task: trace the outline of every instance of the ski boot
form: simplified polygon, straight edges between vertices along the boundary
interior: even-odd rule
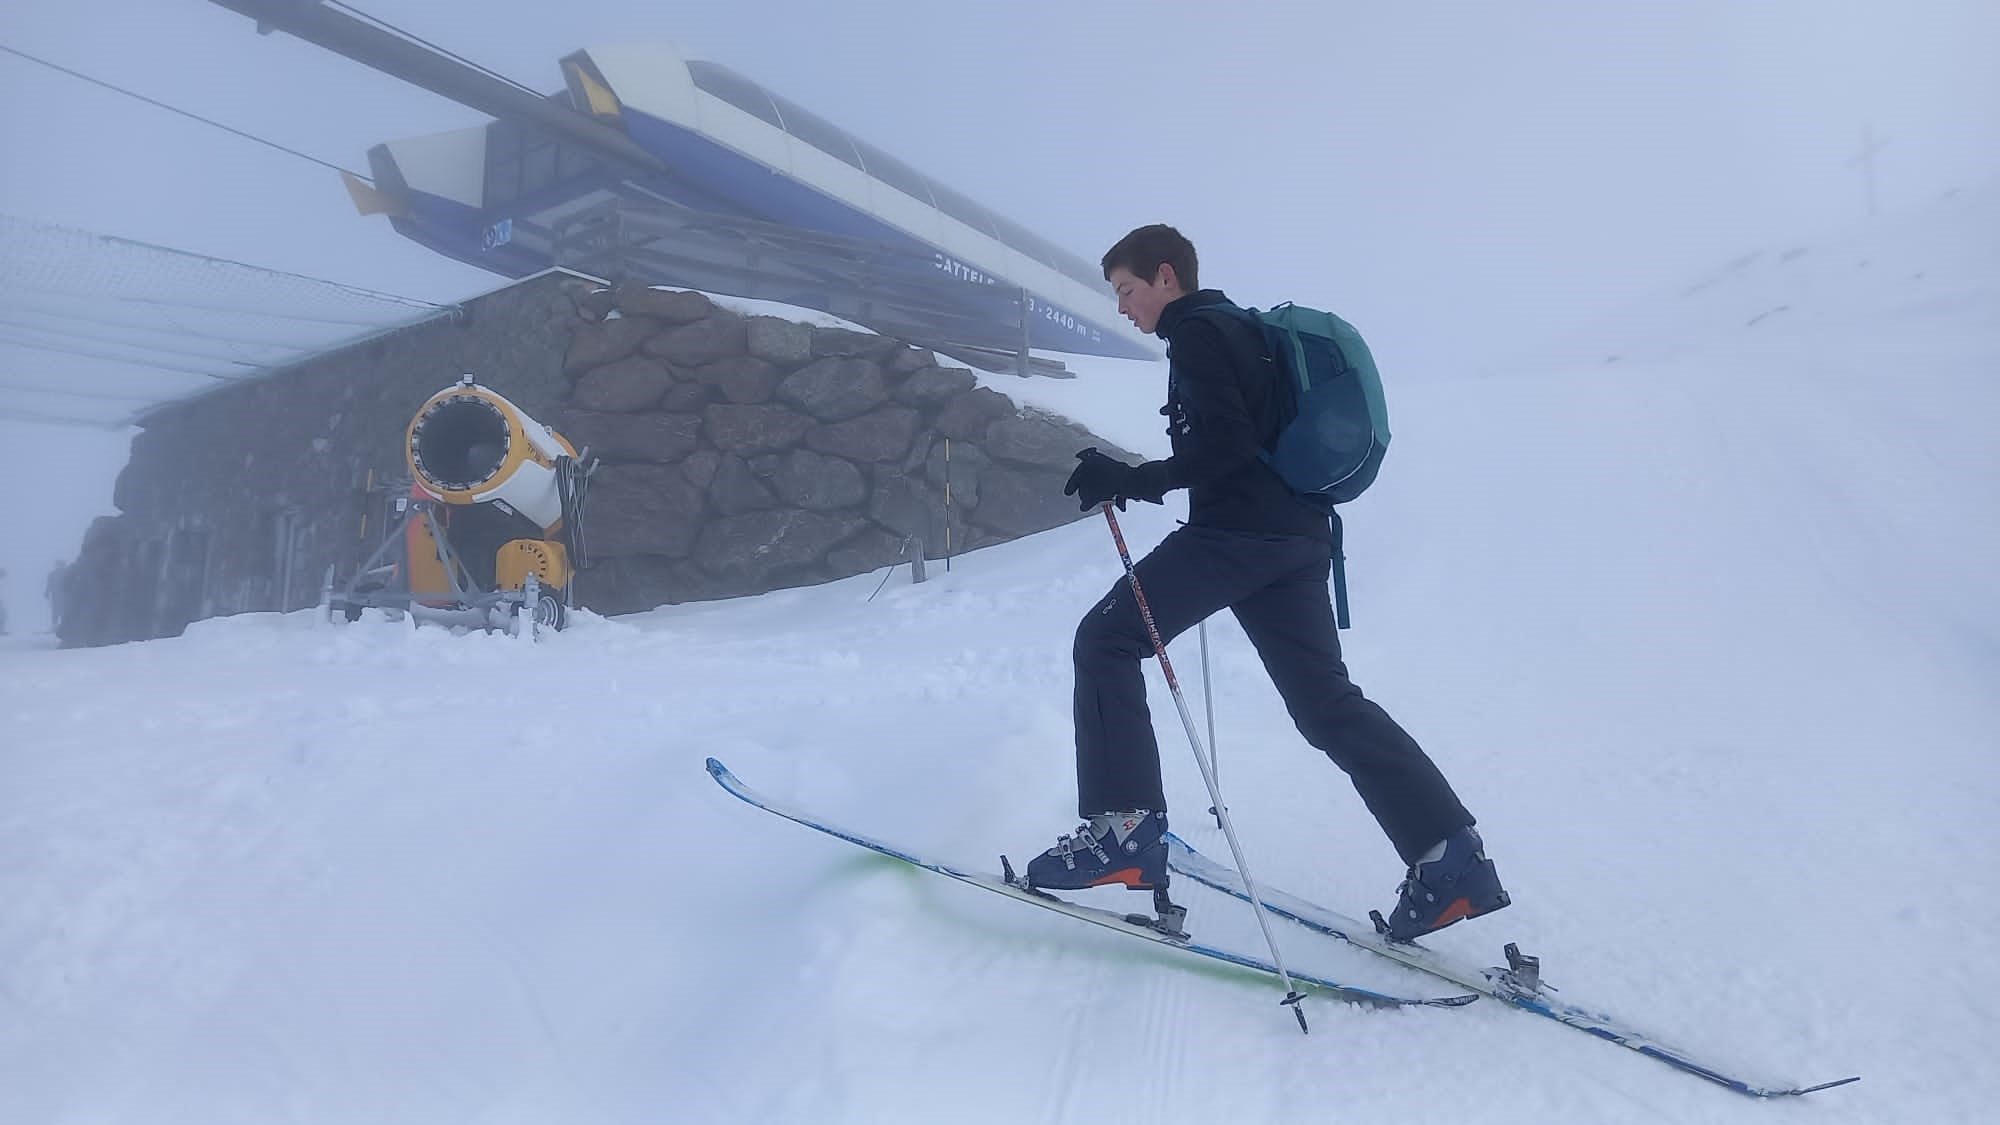
[[[1001,860],[1007,882],[1048,898],[1050,890],[1078,890],[1095,887],[1116,886],[1152,891],[1155,915],[1129,913],[1122,916],[1126,923],[1154,930],[1180,942],[1188,940],[1185,908],[1172,902],[1168,892],[1167,848],[1164,839],[1168,822],[1164,811],[1129,810],[1122,812],[1095,814],[1072,834],[1060,836],[1056,846],[1030,860],[1025,876],[1017,878],[1004,855]]]
[[[1168,881],[1166,844],[1167,818],[1165,811],[1132,810],[1095,814],[1072,834],[1060,835],[1057,844],[1028,862],[1023,882],[1036,890],[1072,890],[1119,884],[1133,889],[1146,890],[1165,887]]]
[[[1493,863],[1484,855],[1482,839],[1470,825],[1456,831],[1411,867],[1399,888],[1399,900],[1388,920],[1378,911],[1369,912],[1378,932],[1393,941],[1406,942],[1461,921],[1496,911],[1510,904],[1511,899],[1500,883]]]

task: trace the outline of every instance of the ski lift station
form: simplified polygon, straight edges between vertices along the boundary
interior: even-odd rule
[[[592,47],[561,59],[565,90],[550,97],[534,95],[434,52],[399,61],[404,77],[498,113],[484,126],[380,144],[369,153],[374,186],[349,183],[362,210],[387,214],[398,232],[441,253],[508,277],[525,277],[556,265],[614,280],[690,288],[820,310],[992,369],[1022,369],[1029,349],[1140,359],[1157,357],[1153,344],[1116,315],[1097,267],[807,109],[718,63],[686,56],[668,45]],[[343,43],[334,47],[383,69],[390,67]],[[485,87],[484,97],[465,97],[461,80]],[[227,0],[231,7],[262,8],[251,0]]]

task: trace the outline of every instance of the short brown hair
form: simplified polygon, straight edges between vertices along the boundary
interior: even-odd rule
[[[1118,241],[1102,258],[1101,265],[1107,281],[1113,271],[1121,267],[1150,282],[1156,279],[1161,265],[1171,265],[1183,291],[1192,292],[1198,289],[1197,273],[1198,261],[1194,245],[1174,227],[1163,224],[1150,224],[1133,230]]]

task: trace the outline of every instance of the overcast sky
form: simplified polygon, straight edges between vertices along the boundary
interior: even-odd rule
[[[1869,124],[1883,140],[1878,185],[1884,210],[1905,210],[2000,174],[2000,4],[1990,0],[1544,0],[1256,5],[900,0],[673,3],[666,0],[357,0],[356,6],[545,92],[560,88],[559,56],[590,44],[664,40],[729,65],[1093,260],[1129,227],[1156,220],[1178,224],[1201,248],[1203,280],[1250,304],[1290,299],[1335,309],[1368,333],[1386,373],[1420,379],[1466,373],[1749,250],[1841,228],[1864,218],[1863,178],[1851,164]],[[0,211],[420,298],[451,301],[500,280],[405,242],[380,218],[355,216],[335,173],[0,54]],[[372,143],[479,123],[471,111],[199,0],[13,0],[0,11],[0,42],[360,171]]]

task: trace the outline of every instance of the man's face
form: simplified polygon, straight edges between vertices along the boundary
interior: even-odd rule
[[[1155,331],[1161,311],[1166,305],[1184,294],[1179,285],[1171,266],[1163,264],[1154,279],[1142,279],[1124,267],[1114,268],[1108,279],[1118,300],[1118,310],[1142,332],[1150,334]]]

